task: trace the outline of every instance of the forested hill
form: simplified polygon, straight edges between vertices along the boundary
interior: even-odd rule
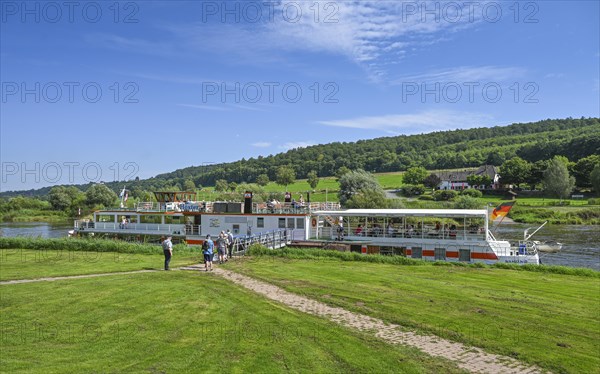
[[[275,181],[277,169],[282,165],[292,166],[298,179],[305,178],[312,169],[321,177],[334,175],[339,168],[362,169],[372,172],[401,171],[413,166],[422,166],[428,169],[446,169],[479,166],[483,164],[500,165],[506,160],[518,156],[530,162],[549,159],[556,155],[566,156],[571,162],[593,154],[600,154],[600,118],[586,118],[576,119],[568,118],[541,121],[532,123],[518,123],[506,126],[437,132],[418,135],[387,137],[355,142],[338,142],[295,149],[280,154],[206,166],[194,166],[159,175],[152,178],[127,183],[128,188],[140,190],[155,190],[171,188],[183,189],[192,182],[197,186],[211,186],[220,178],[232,182],[255,182],[258,175],[265,174]],[[44,195],[49,189],[34,190],[20,193],[26,195]],[[123,182],[114,182],[106,184],[117,192],[123,186]]]
[[[153,179],[177,182],[191,179],[198,185],[213,185],[217,179],[224,179],[230,182],[254,182],[257,176],[264,173],[274,180],[277,167],[290,164],[296,172],[297,179],[306,178],[307,173],[314,169],[321,177],[334,175],[339,168],[344,166],[350,169],[362,169],[372,172],[402,171],[412,166],[422,166],[428,169],[446,169],[479,166],[483,164],[500,165],[506,160],[518,156],[530,162],[551,158],[555,155],[562,155],[573,161],[594,154],[600,154],[600,118],[582,119],[545,120],[533,123],[520,123],[506,126],[437,132],[419,135],[388,137],[344,143],[337,142],[295,149],[273,156],[253,158],[232,163],[199,167],[191,167],[160,175]]]

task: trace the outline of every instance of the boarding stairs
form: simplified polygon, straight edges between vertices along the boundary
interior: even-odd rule
[[[232,256],[243,256],[250,247],[255,244],[259,244],[271,249],[278,249],[291,244],[292,238],[292,230],[288,229],[279,229],[270,231],[258,233],[250,236],[242,236],[234,237],[232,252]]]

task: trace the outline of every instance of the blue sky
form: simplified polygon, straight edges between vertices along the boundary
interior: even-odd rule
[[[262,2],[184,1],[76,2],[75,3],[0,1],[1,133],[2,191],[36,188],[54,184],[120,180],[137,176],[145,178],[184,167],[274,154],[293,148],[317,144],[472,127],[491,126],[553,118],[599,116],[600,12],[598,1],[446,2],[286,1]]]

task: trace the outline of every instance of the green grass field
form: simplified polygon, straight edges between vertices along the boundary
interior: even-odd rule
[[[149,269],[162,269],[164,265],[164,257],[157,247],[157,254],[133,254],[129,253],[58,250],[5,249],[0,249],[0,281],[15,279],[29,279],[43,277],[104,273]],[[199,263],[200,257],[199,251],[197,254],[189,253],[182,254],[174,253],[170,266],[174,267]]]
[[[388,373],[462,372],[445,360],[432,358],[412,348],[388,345],[370,336],[342,328],[326,320],[291,310],[238,287],[211,273],[184,271],[172,271],[0,286],[0,372],[14,373],[115,372],[147,372],[151,373],[198,372],[274,373],[279,372],[367,372]],[[69,261],[49,261],[51,268],[37,262],[18,262],[12,253],[0,265],[1,273],[10,268],[14,278],[22,274],[13,270],[17,263],[30,274],[37,268],[36,277],[88,272],[90,263],[81,256]],[[123,266],[108,257],[100,257],[95,264],[100,271],[131,270],[133,266]],[[136,266],[145,267],[161,256],[145,255]]]
[[[277,285],[289,291],[307,296],[325,303],[380,318],[386,321],[483,348],[489,351],[513,357],[555,372],[566,373],[596,372],[600,366],[600,314],[600,283],[597,277],[588,277],[498,269],[486,269],[427,266],[406,266],[338,261],[334,259],[295,260],[275,257],[259,257],[254,259],[228,264],[228,268]]]

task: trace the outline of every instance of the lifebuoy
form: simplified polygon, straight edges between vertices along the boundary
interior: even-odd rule
[[[317,225],[317,219],[313,217],[311,222],[312,226],[312,227],[316,227]]]

